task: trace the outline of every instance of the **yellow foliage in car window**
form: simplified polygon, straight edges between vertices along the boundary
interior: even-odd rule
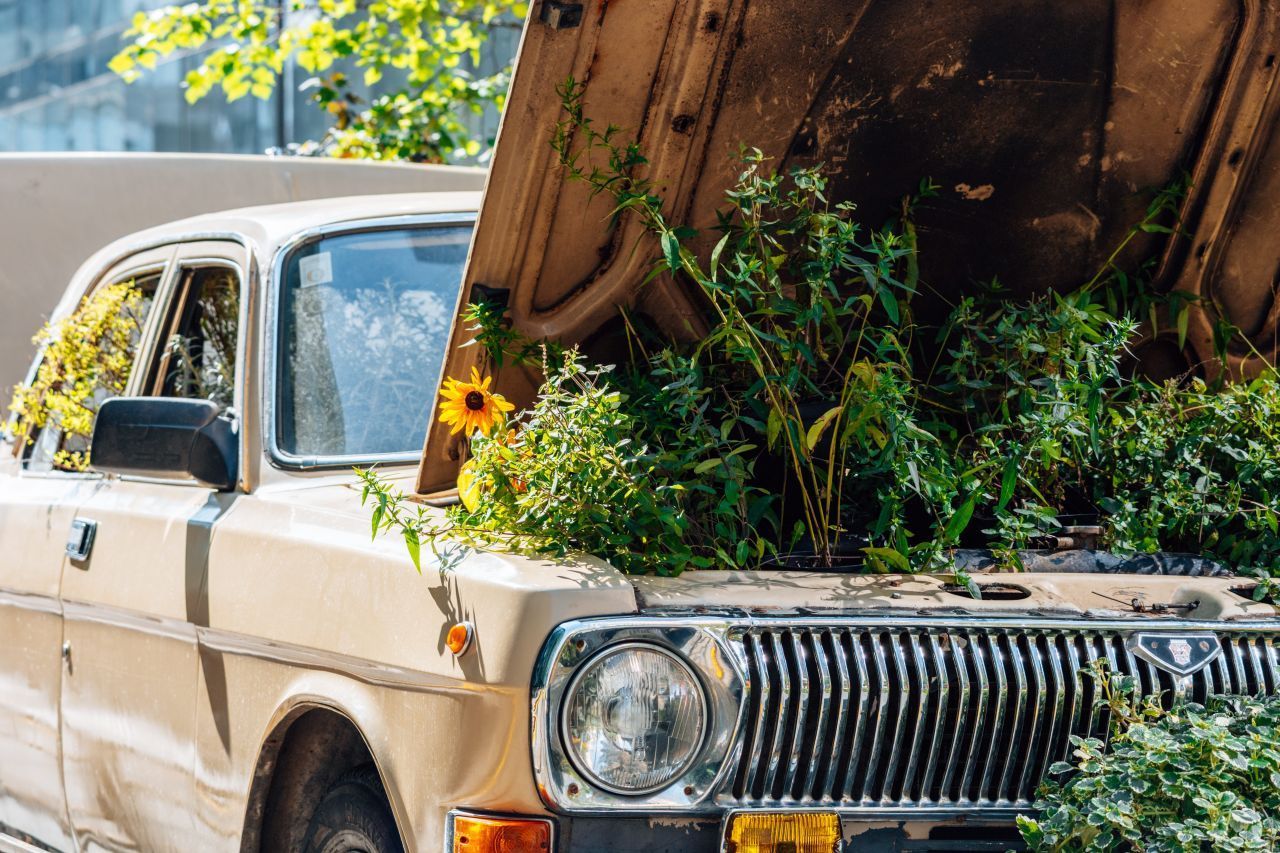
[[[17,416],[12,428],[14,437],[20,436],[30,444],[36,432],[47,427],[61,431],[62,441],[53,461],[56,467],[79,472],[88,468],[89,456],[87,441],[91,436],[98,407],[105,399],[123,393],[129,375],[145,309],[144,297],[132,280],[100,288],[66,318],[45,326],[32,340],[45,350],[34,380],[16,388],[9,408]],[[86,450],[65,450],[68,439],[79,438]]]

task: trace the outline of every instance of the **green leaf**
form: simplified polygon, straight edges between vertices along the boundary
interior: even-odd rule
[[[727,231],[716,244],[712,250],[709,261],[709,269],[711,278],[715,280],[718,276],[719,260],[724,249],[732,233]]]
[[[1189,306],[1184,306],[1178,313],[1176,322],[1178,339],[1178,345],[1180,348],[1185,347],[1189,323]]]
[[[823,433],[829,426],[834,418],[842,411],[842,406],[835,406],[824,413],[811,425],[806,434],[806,446],[811,451],[815,448]]]
[[[861,551],[874,560],[882,561],[886,566],[903,573],[910,573],[910,563],[907,557],[893,548],[879,547],[864,547]]]
[[[1002,477],[999,497],[996,509],[1001,511],[1006,507],[1013,496],[1020,468],[1020,456],[1014,455],[1007,460]]]
[[[661,244],[665,259],[669,270],[674,273],[679,271],[681,267],[680,252],[679,242],[675,234],[671,231],[664,231],[661,235]]]
[[[766,427],[767,444],[771,450],[776,444],[782,429],[783,423],[783,418],[779,411],[775,408],[771,408],[768,417]]]
[[[720,458],[715,458],[702,461],[694,469],[694,474],[704,474],[720,465],[724,464],[724,459]]]
[[[976,492],[971,494],[965,499],[946,525],[943,536],[943,541],[947,543],[954,543],[967,527],[975,510],[978,495]]]
[[[418,534],[415,528],[405,526],[403,534],[407,549],[416,570],[421,574],[420,549],[421,548]]]
[[[896,326],[900,323],[899,305],[895,296],[888,285],[882,283],[876,288],[878,297],[892,324]]]

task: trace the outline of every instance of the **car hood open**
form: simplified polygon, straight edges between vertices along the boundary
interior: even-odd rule
[[[465,276],[463,303],[480,285],[506,294],[515,328],[529,335],[582,344],[605,356],[625,305],[676,337],[698,331],[701,321],[697,296],[665,276],[642,285],[657,250],[632,218],[609,227],[610,199],[589,196],[583,184],[566,184],[549,142],[562,108],[555,88],[571,76],[585,84],[585,108],[598,127],[613,123],[638,140],[669,217],[708,232],[739,169],[739,146],[759,147],[780,168],[825,163],[833,197],[855,201],[864,220],[877,225],[927,177],[942,190],[917,211],[923,300],[942,307],[975,283],[997,278],[1016,293],[1069,288],[1088,280],[1139,219],[1155,191],[1185,177],[1192,181],[1183,206],[1184,236],[1144,234],[1127,248],[1125,260],[1156,259],[1159,285],[1203,296],[1180,347],[1175,330],[1158,330],[1139,350],[1148,370],[1166,375],[1206,367],[1219,314],[1238,326],[1259,352],[1274,358],[1277,333],[1276,287],[1280,258],[1280,145],[1274,144],[1279,4],[1268,0],[1079,0],[1070,4],[1020,0],[755,0],[542,0],[532,6]],[[461,448],[435,423],[417,481],[421,494],[452,487]],[[462,322],[456,325],[445,375],[463,376],[482,356]],[[528,401],[535,378],[509,366],[497,375],[497,387],[518,401]],[[1257,360],[1242,342],[1232,367],[1256,371]]]

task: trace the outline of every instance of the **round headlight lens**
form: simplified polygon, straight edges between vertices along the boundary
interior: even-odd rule
[[[686,771],[701,749],[706,729],[707,701],[697,677],[683,660],[654,646],[628,644],[608,651],[586,664],[569,687],[564,708],[564,739],[569,757],[576,769],[595,785],[615,793],[637,795],[661,789]]]

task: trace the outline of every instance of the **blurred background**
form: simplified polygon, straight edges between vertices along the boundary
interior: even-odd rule
[[[295,66],[286,67],[282,82],[267,101],[247,97],[230,103],[218,95],[188,105],[179,82],[215,45],[169,57],[136,82],[127,84],[106,65],[123,46],[121,37],[134,14],[168,5],[164,0],[0,0],[0,151],[146,151],[250,154],[322,137],[329,124],[328,117],[308,102],[309,95],[297,87],[309,74]],[[519,42],[520,23],[493,20],[476,74],[492,74],[512,61]],[[476,139],[492,137],[498,124],[497,111],[491,110],[463,119]],[[289,0],[277,0],[287,23],[306,12],[291,12]],[[394,89],[400,81],[389,75],[371,93]]]

